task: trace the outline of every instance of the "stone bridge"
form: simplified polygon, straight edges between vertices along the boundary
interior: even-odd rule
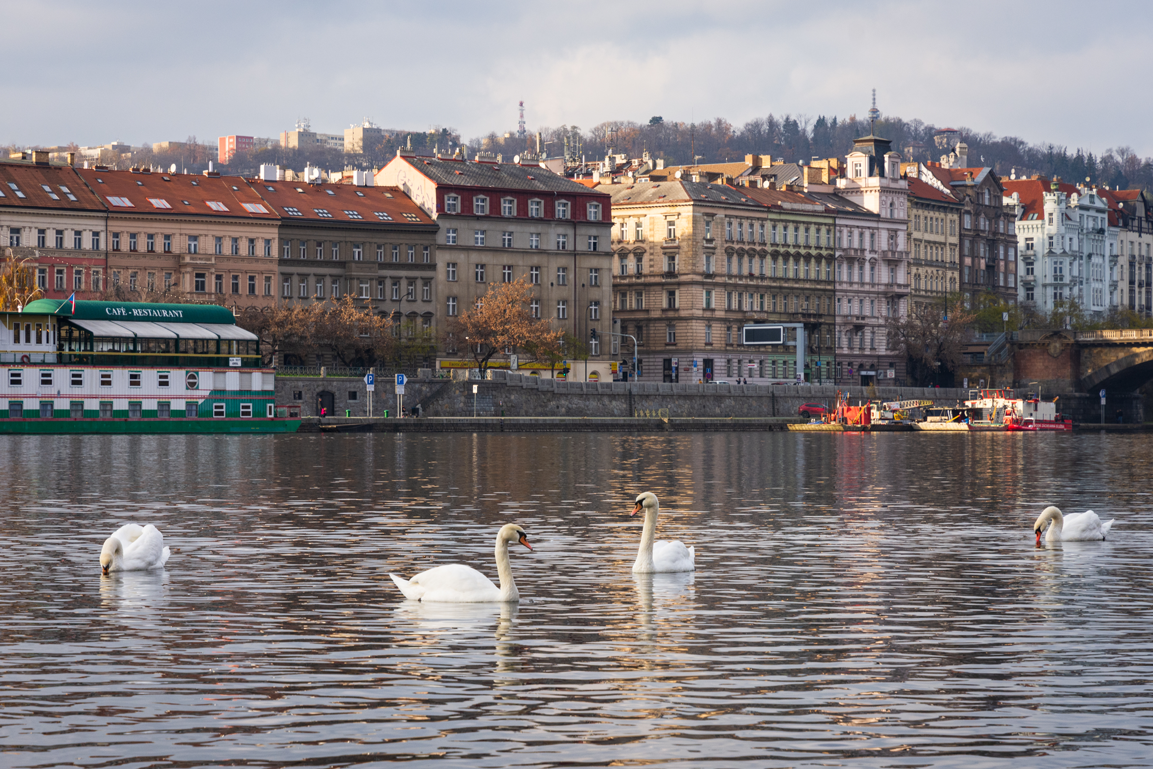
[[[1143,418],[1138,389],[1153,378],[1153,329],[1123,329],[1077,332],[1066,330],[1036,330],[1017,332],[1007,340],[1012,353],[1014,385],[1023,390],[1035,390],[1039,387],[1043,395],[1059,395],[1067,402],[1061,409],[1078,421],[1098,421],[1100,417],[1099,391],[1106,391],[1107,421],[1113,421],[1117,410],[1121,409],[1125,422]]]

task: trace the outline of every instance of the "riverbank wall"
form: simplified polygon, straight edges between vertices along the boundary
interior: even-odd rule
[[[715,420],[797,418],[801,404],[818,403],[832,409],[839,390],[855,404],[866,401],[931,400],[945,407],[959,404],[968,395],[960,388],[838,388],[832,385],[790,385],[786,386],[710,384],[564,382],[496,370],[491,380],[456,380],[436,378],[409,378],[405,387],[403,407],[411,411],[418,407],[423,417],[464,418],[497,418],[708,419]],[[374,393],[367,393],[364,381],[355,378],[278,376],[276,380],[277,405],[299,408],[300,417],[319,417],[320,404],[329,403],[327,416],[367,417],[369,396],[374,417],[396,416],[397,400],[392,381],[377,382]]]

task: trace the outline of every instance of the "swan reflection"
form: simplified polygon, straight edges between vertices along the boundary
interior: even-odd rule
[[[143,628],[151,627],[158,617],[158,613],[168,605],[170,574],[165,570],[158,571],[129,571],[100,576],[99,591],[104,607],[117,613],[119,621]]]

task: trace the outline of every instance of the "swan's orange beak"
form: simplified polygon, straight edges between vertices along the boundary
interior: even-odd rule
[[[634,510],[630,514],[630,516],[634,516],[641,511],[643,506],[641,502],[637,501],[635,504]]]
[[[527,540],[526,535],[522,534],[519,539],[519,543],[523,545],[531,551],[533,549]]]
[[[1036,546],[1040,547],[1041,545],[1041,532],[1038,528],[1038,530],[1035,530],[1036,536]]]

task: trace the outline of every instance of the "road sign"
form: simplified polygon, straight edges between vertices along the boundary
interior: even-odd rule
[[[374,373],[369,372],[364,378],[366,385],[366,392],[374,392],[375,389],[374,384]]]
[[[395,393],[398,395],[403,395],[405,392],[405,385],[395,385]]]
[[[395,375],[395,384],[399,387],[403,387],[406,383],[406,377],[403,373],[399,373]]]
[[[1106,396],[1106,390],[1102,388],[1099,392],[1099,396],[1103,402]]]
[[[512,354],[509,359],[510,361],[510,370],[514,371],[518,370],[519,363],[519,359],[517,354]]]

